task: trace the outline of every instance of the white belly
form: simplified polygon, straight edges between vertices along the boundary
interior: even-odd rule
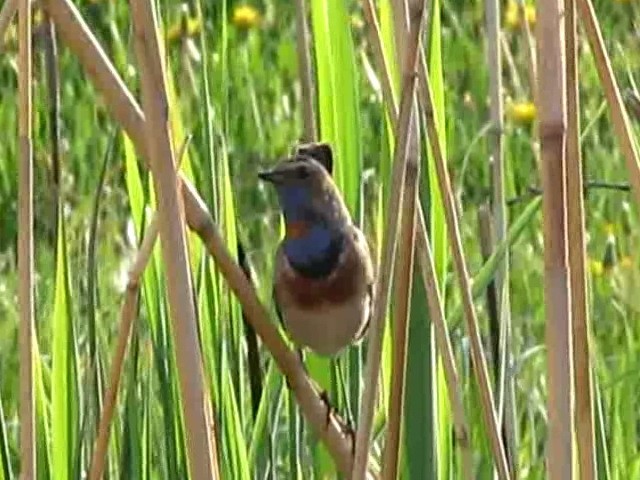
[[[300,346],[307,347],[322,355],[332,356],[355,341],[360,335],[368,320],[370,312],[370,299],[367,294],[341,304],[323,304],[318,308],[311,310],[301,309],[292,305],[282,311],[283,321],[293,341]]]

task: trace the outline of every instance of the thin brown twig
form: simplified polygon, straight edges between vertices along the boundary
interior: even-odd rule
[[[304,415],[317,434],[326,445],[340,471],[346,473],[351,471],[353,453],[351,439],[344,434],[344,425],[332,415],[309,379],[297,356],[288,346],[270,321],[268,312],[258,299],[254,290],[229,252],[204,202],[190,182],[182,177],[183,185],[182,190],[187,223],[201,238],[246,313],[249,320],[287,379],[296,396]],[[77,9],[69,0],[46,0],[45,6],[58,26],[60,35],[67,45],[78,57],[92,80],[105,99],[105,104],[114,117],[122,126],[145,161],[149,158],[145,134],[145,116],[82,18]],[[331,421],[327,424],[328,416]]]
[[[30,0],[20,0],[19,5],[18,36],[19,48],[18,64],[19,128],[18,134],[20,159],[19,165],[18,222],[18,256],[19,290],[18,296],[20,319],[19,337],[20,347],[20,402],[19,406],[20,436],[21,478],[32,480],[36,478],[36,449],[34,381],[34,355],[33,350],[35,342],[34,309],[34,272],[33,159],[32,126],[32,42],[31,34],[32,14]]]

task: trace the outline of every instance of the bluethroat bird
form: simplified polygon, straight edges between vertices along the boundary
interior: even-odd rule
[[[293,156],[281,162],[271,170],[260,173],[258,177],[275,185],[285,222],[286,234],[276,251],[274,278],[274,299],[279,316],[294,343],[300,348],[307,347],[320,355],[333,356],[360,339],[366,331],[371,314],[374,273],[368,245],[363,233],[354,225],[339,191],[332,178],[333,157],[331,147],[326,143],[300,144]]]

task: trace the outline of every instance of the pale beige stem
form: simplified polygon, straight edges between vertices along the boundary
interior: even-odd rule
[[[175,338],[176,359],[185,425],[185,432],[190,474],[195,479],[219,479],[218,464],[209,433],[213,426],[212,420],[206,407],[209,399],[204,387],[202,356],[198,336],[198,329],[190,276],[184,216],[178,189],[178,174],[171,139],[169,107],[166,84],[165,67],[158,37],[157,16],[153,2],[149,0],[131,0],[134,40],[141,79],[142,101],[146,118],[146,131],[150,163],[158,202],[158,216],[161,250],[167,274],[167,287],[170,315],[173,325],[172,332]]]
[[[20,320],[19,334],[20,352],[20,401],[19,406],[20,434],[21,480],[32,480],[36,478],[35,400],[34,393],[34,354],[33,350],[35,341],[34,313],[34,247],[33,182],[32,105],[32,55],[31,32],[32,12],[29,0],[20,0],[19,5],[18,36],[19,47],[18,62],[19,130],[18,134],[19,154],[18,231],[18,261],[19,289],[18,296]]]

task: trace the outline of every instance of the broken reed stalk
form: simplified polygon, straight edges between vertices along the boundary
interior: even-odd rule
[[[20,321],[19,332],[20,356],[20,402],[19,406],[20,438],[21,478],[31,480],[36,478],[36,460],[35,413],[33,349],[35,341],[34,308],[34,230],[33,193],[32,90],[32,37],[31,33],[32,13],[30,0],[20,0],[19,5],[18,34],[19,49],[18,62],[19,129],[18,133],[19,155],[18,230],[18,259],[19,289],[18,296]]]
[[[378,384],[382,350],[382,340],[390,290],[390,273],[393,269],[398,238],[399,214],[403,192],[408,154],[409,133],[414,106],[416,81],[415,71],[417,63],[419,42],[422,31],[424,14],[420,16],[420,26],[412,30],[406,45],[404,64],[408,73],[404,76],[399,116],[396,131],[396,139],[389,199],[387,207],[383,244],[383,256],[378,272],[386,272],[386,275],[378,275],[375,287],[375,302],[369,329],[364,391],[362,396],[360,422],[357,430],[354,461],[352,473],[352,480],[364,479],[370,444],[373,419],[378,390]]]
[[[573,478],[572,404],[570,281],[567,260],[566,194],[565,189],[566,167],[565,162],[566,96],[563,17],[564,13],[563,0],[542,0],[539,10],[540,14],[537,26],[537,36],[539,76],[538,91],[546,93],[539,96],[538,101],[543,199],[544,268],[544,281],[546,324],[548,415],[547,471],[549,480],[565,480]]]
[[[580,148],[580,131],[578,73],[578,50],[575,0],[565,0],[566,95],[567,99],[566,179],[567,212],[568,244],[568,259],[570,275],[573,347],[576,437],[578,450],[579,475],[581,480],[594,480],[596,476],[596,454],[594,440],[593,401],[593,389],[591,379],[591,373],[589,339],[589,317],[587,305],[586,260],[584,197],[582,162]]]
[[[141,79],[142,101],[145,113],[150,163],[158,202],[159,230],[162,254],[166,270],[168,299],[175,340],[176,357],[184,418],[189,470],[194,479],[219,478],[217,457],[213,451],[209,432],[215,426],[205,405],[209,403],[209,396],[204,387],[203,368],[187,252],[185,223],[178,187],[178,174],[171,140],[168,96],[162,54],[158,38],[157,17],[153,3],[149,0],[132,0],[130,4],[133,20],[134,40]]]
[[[461,452],[463,478],[467,480],[475,479],[473,458],[470,446],[470,433],[464,408],[461,384],[456,367],[452,344],[449,337],[444,314],[443,301],[439,290],[433,257],[428,237],[424,213],[420,204],[417,205],[417,217],[418,227],[416,237],[416,253],[420,267],[422,279],[424,284],[430,318],[434,325],[438,350],[442,358],[449,398],[452,406],[455,437]]]
[[[386,435],[382,465],[382,479],[394,480],[398,477],[399,465],[400,441],[403,424],[403,411],[406,386],[406,371],[408,340],[408,332],[414,264],[416,223],[415,219],[420,169],[420,133],[416,100],[414,92],[410,116],[409,133],[400,220],[398,245],[393,273],[394,277],[394,312],[391,380]],[[424,17],[424,0],[394,0],[393,5],[397,61],[404,78],[416,72],[402,60],[405,60],[411,32],[421,31]],[[419,38],[417,44],[419,49]]]
[[[427,120],[426,124],[429,143],[432,150],[434,163],[436,168],[439,187],[442,194],[447,230],[454,259],[454,265],[459,284],[468,332],[471,357],[473,364],[473,369],[480,393],[481,409],[499,479],[503,480],[511,478],[497,420],[494,399],[489,377],[486,359],[481,339],[477,316],[473,300],[470,277],[464,255],[456,205],[438,131],[437,121],[433,109],[433,96],[426,64],[423,60],[420,72],[419,98]]]
[[[593,6],[590,0],[576,0],[579,18],[587,35],[607,102],[611,111],[611,118],[615,132],[625,158],[630,180],[637,204],[640,205],[640,158],[637,145],[634,140],[632,129],[626,109],[606,51],[602,35]]]
[[[504,122],[504,111],[502,73],[502,60],[500,44],[500,4],[498,0],[486,0],[485,5],[486,25],[487,29],[490,103],[490,116],[491,128],[489,135],[491,161],[490,165],[492,176],[492,209],[494,225],[493,233],[490,237],[492,250],[507,237],[508,217],[505,196],[505,168],[503,138]],[[517,454],[515,425],[518,418],[515,409],[515,386],[511,368],[513,361],[510,295],[509,286],[509,254],[508,249],[496,272],[494,283],[496,314],[498,324],[499,352],[494,360],[496,367],[498,416],[511,475],[515,476]],[[523,14],[525,24],[528,28],[527,16]],[[525,8],[521,7],[521,15]]]
[[[352,442],[344,433],[344,427],[330,412],[310,381],[296,354],[291,351],[269,318],[269,314],[257,297],[255,291],[229,252],[203,200],[189,181],[181,176],[183,184],[182,192],[187,223],[191,229],[198,234],[237,298],[252,325],[293,389],[306,420],[310,423],[321,440],[325,443],[339,470],[346,474],[352,470]],[[60,36],[79,59],[94,84],[102,94],[108,109],[130,138],[144,161],[149,162],[149,150],[145,131],[146,121],[144,114],[74,5],[68,0],[45,0],[45,6],[57,25]],[[327,424],[328,416],[331,421]]]
[[[462,399],[462,389],[455,365],[455,361],[447,327],[444,318],[444,308],[436,286],[437,282],[432,259],[430,264],[425,263],[430,257],[429,237],[420,203],[416,206],[419,210],[417,221],[416,244],[418,260],[423,276],[430,312],[430,317],[435,324],[437,349],[443,357],[443,363],[449,396],[453,405],[453,421],[462,456],[464,477],[469,480],[473,479],[473,460],[470,448],[470,439],[468,422],[465,417]],[[368,31],[371,37],[371,42],[374,47],[374,56],[380,75],[382,84],[383,98],[393,125],[397,129],[398,112],[396,102],[394,97],[389,69],[382,47],[382,42],[376,13],[371,0],[363,0],[363,8],[368,26]],[[429,255],[420,254],[421,241],[427,245]],[[425,270],[430,279],[424,278]],[[423,55],[422,50],[418,54]]]
[[[102,478],[106,461],[111,424],[116,403],[124,361],[134,321],[136,317],[139,294],[139,281],[150,256],[157,237],[157,215],[154,215],[129,274],[124,300],[120,312],[120,329],[109,375],[109,382],[104,399],[104,405],[102,410],[98,428],[98,433],[92,457],[88,479],[93,480],[98,480]]]
[[[303,142],[313,142],[317,137],[317,129],[315,111],[315,94],[311,56],[311,45],[310,34],[307,19],[307,15],[306,0],[296,0],[296,17],[297,49],[299,73],[301,86],[301,97],[304,133],[302,138]]]

